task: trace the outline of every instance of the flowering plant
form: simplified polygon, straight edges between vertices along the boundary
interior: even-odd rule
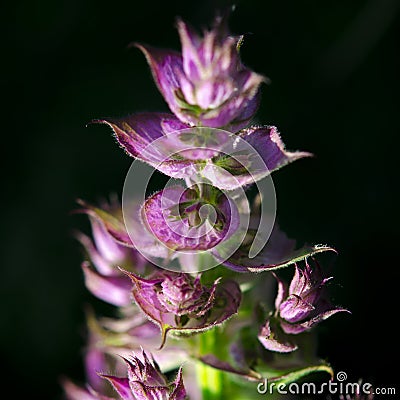
[[[315,340],[309,333],[321,321],[347,309],[331,305],[328,294],[328,282],[316,258],[319,253],[333,251],[331,247],[319,245],[298,246],[281,231],[275,222],[275,199],[271,176],[272,172],[298,159],[310,156],[307,152],[287,151],[275,126],[250,126],[260,101],[260,85],[268,79],[242,65],[239,54],[242,38],[229,34],[226,17],[220,17],[202,36],[180,19],[177,24],[182,46],[182,53],[135,44],[145,55],[156,83],[172,113],[136,113],[125,118],[95,120],[111,127],[118,143],[135,160],[127,177],[122,200],[96,206],[80,200],[81,211],[90,217],[93,239],[83,234],[78,235],[87,255],[82,265],[86,286],[93,295],[117,308],[116,319],[100,318],[90,313],[88,317],[88,344],[85,357],[88,383],[84,388],[66,380],[64,386],[67,397],[72,400],[93,399],[194,399],[251,398],[255,382],[261,382],[266,378],[275,382],[291,382],[316,372],[334,373],[328,363],[318,358],[306,343]],[[170,177],[170,182],[161,190],[147,196],[139,168],[146,166]],[[294,268],[294,276],[288,286],[278,270],[286,267]],[[259,191],[255,196],[250,191],[253,186]]]

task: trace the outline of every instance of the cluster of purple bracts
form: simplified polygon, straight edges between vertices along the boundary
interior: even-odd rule
[[[257,110],[260,99],[260,85],[267,79],[243,65],[238,54],[242,39],[229,33],[225,18],[217,18],[214,26],[200,35],[182,21],[177,22],[183,52],[152,48],[142,44],[136,45],[145,55],[156,83],[172,113],[137,113],[121,119],[97,120],[111,127],[118,142],[128,155],[146,163],[172,178],[187,178],[187,174],[200,166],[208,184],[200,184],[187,188],[172,186],[150,196],[137,209],[140,240],[145,241],[147,253],[171,257],[177,251],[209,251],[220,263],[220,275],[208,279],[207,272],[192,274],[168,271],[155,265],[136,249],[124,222],[119,202],[97,206],[80,201],[82,211],[90,217],[93,239],[81,233],[78,237],[87,252],[82,266],[87,288],[96,297],[118,307],[118,319],[97,318],[88,314],[89,339],[86,351],[87,386],[82,388],[67,380],[64,384],[66,395],[70,400],[115,399],[184,399],[194,391],[184,389],[181,364],[197,355],[187,338],[229,323],[239,320],[238,326],[254,326],[254,318],[240,320],[241,298],[248,294],[251,304],[252,296],[243,289],[256,286],[266,273],[289,265],[295,265],[294,276],[289,286],[275,274],[278,285],[274,311],[265,313],[262,323],[257,322],[253,336],[259,345],[260,355],[268,351],[285,353],[297,350],[296,337],[332,315],[347,310],[333,306],[329,301],[326,288],[329,279],[324,277],[318,263],[311,258],[317,254],[331,249],[326,246],[305,245],[297,249],[296,243],[275,227],[267,244],[253,259],[248,257],[248,241],[255,237],[250,228],[242,245],[225,260],[213,251],[214,247],[234,234],[239,225],[238,211],[221,190],[233,189],[212,178],[213,167],[218,166],[235,175],[235,185],[243,187],[300,158],[310,156],[305,152],[288,152],[275,126],[249,126]],[[265,173],[251,178],[245,169],[219,152],[227,138],[225,132],[234,135],[256,148],[266,167]],[[199,355],[198,359],[213,367],[254,379],[261,375],[253,367],[243,362],[247,355],[244,344],[236,342],[231,347],[233,364],[218,359],[211,354]],[[184,137],[193,145],[176,156],[171,154],[170,148],[180,149],[180,139],[168,134],[198,127],[220,129],[204,146],[204,137]],[[215,211],[213,223],[206,225],[202,213],[210,205]],[[176,370],[175,378],[169,382],[163,373]],[[253,309],[258,308],[260,299],[254,295]],[[155,149],[150,146],[156,141],[162,144]],[[109,374],[110,369],[118,375]],[[188,262],[185,257],[180,262]]]

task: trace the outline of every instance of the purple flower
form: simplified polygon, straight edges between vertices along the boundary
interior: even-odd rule
[[[169,186],[151,195],[141,203],[124,195],[124,207],[115,203],[97,207],[81,201],[82,211],[90,217],[93,239],[83,234],[78,236],[88,255],[82,265],[87,288],[97,297],[118,307],[118,319],[88,317],[88,341],[85,354],[85,366],[88,384],[84,389],[65,379],[64,387],[68,400],[185,400],[188,396],[182,380],[182,362],[195,359],[205,365],[255,381],[289,382],[301,379],[314,372],[334,373],[328,364],[303,365],[303,361],[311,362],[314,358],[306,349],[295,357],[285,357],[267,352],[290,353],[298,348],[293,338],[333,315],[346,309],[333,306],[327,296],[326,286],[331,278],[325,278],[317,262],[311,267],[307,260],[315,254],[333,249],[327,246],[307,245],[299,247],[275,226],[271,233],[274,214],[261,213],[261,193],[250,215],[245,190],[274,171],[311,153],[287,151],[276,126],[248,126],[259,106],[260,84],[267,79],[244,66],[238,53],[243,38],[229,34],[226,15],[216,19],[212,28],[201,35],[180,19],[177,23],[182,52],[154,48],[141,44],[135,44],[145,55],[156,84],[172,113],[137,113],[124,118],[93,121],[110,126],[118,142],[128,155],[175,179],[184,179],[187,187]],[[274,274],[278,282],[275,311],[271,311],[262,327],[258,330],[265,318],[263,308],[269,286],[257,284],[253,274],[241,274],[236,281],[228,279],[237,272],[259,272],[279,269],[295,263],[295,273],[289,286]],[[191,271],[209,268],[214,260],[230,270],[207,272],[196,276],[186,273],[168,271],[169,261],[177,262],[181,272],[187,265]],[[212,374],[210,382],[204,379],[206,369],[196,364],[201,393],[208,391],[207,385],[214,379],[217,398],[223,391],[219,374]],[[238,313],[242,295],[241,288],[251,294],[237,319],[227,323],[232,316]],[[203,337],[171,344],[170,336],[184,338],[209,330]],[[185,379],[188,392],[191,387],[190,365]],[[171,382],[164,373],[179,371]],[[298,261],[305,261],[304,269],[297,266]],[[276,206],[271,195],[268,205]],[[136,182],[131,186],[139,193]],[[133,353],[141,347],[141,354]]]
[[[128,377],[124,378],[108,375],[101,375],[110,382],[120,397],[124,400],[155,400],[159,399],[172,400],[185,400],[187,397],[182,378],[182,370],[180,368],[174,381],[169,383],[166,378],[162,373],[157,363],[142,350],[142,359],[136,356],[133,356],[125,359],[128,369]]]
[[[142,253],[147,253],[152,256],[159,257],[168,257],[168,251],[148,230],[143,227],[140,215],[140,207],[134,201],[129,209],[129,214],[124,216],[129,219],[130,232],[128,233],[124,220],[121,205],[117,204],[111,209],[106,206],[102,208],[92,205],[79,199],[79,204],[83,207],[80,212],[85,213],[92,217],[94,220],[98,221],[107,233],[116,243],[128,248],[132,248],[131,258],[131,262],[127,264],[126,268],[124,264],[119,264],[126,269],[131,270],[142,273],[146,270],[155,266],[149,265],[143,256],[136,249],[140,249]]]
[[[143,273],[148,265],[147,260],[135,249],[119,243],[110,233],[104,221],[97,217],[97,214],[93,213],[89,207],[83,211],[89,213],[92,230],[93,240],[81,233],[78,234],[78,239],[82,244],[86,251],[87,258],[82,264],[86,286],[91,293],[97,297],[111,304],[118,306],[124,306],[131,303],[131,281],[116,267],[122,267],[125,269],[134,271],[138,273]],[[118,205],[114,203],[110,204],[105,203],[103,206],[104,210],[102,215],[117,215],[119,211]]]
[[[141,359],[137,356],[128,356],[123,358],[127,366],[127,377],[120,377],[111,375],[99,374],[99,376],[109,381],[116,392],[117,396],[109,397],[95,390],[89,385],[83,388],[78,386],[65,378],[63,384],[64,390],[68,400],[110,400],[114,399],[131,400],[156,400],[160,399],[171,400],[183,400],[187,399],[186,391],[182,379],[182,370],[180,367],[174,382],[168,382],[166,378],[162,373],[156,361],[143,350],[142,351]]]
[[[260,84],[265,81],[264,77],[251,71],[241,63],[238,51],[243,37],[235,37],[230,35],[227,28],[226,18],[217,18],[212,30],[204,32],[204,36],[200,37],[196,32],[182,21],[178,20],[178,27],[182,48],[182,54],[174,51],[157,49],[140,44],[136,44],[144,53],[149,64],[155,81],[171,110],[182,122],[195,126],[220,127],[233,131],[237,131],[248,124],[258,108],[259,99],[258,92]]]
[[[271,321],[268,319],[262,328],[258,336],[258,339],[263,346],[268,350],[281,353],[288,353],[297,350],[298,346],[294,344],[289,341],[282,338],[282,334],[278,339],[275,330],[271,329]]]
[[[241,138],[233,141],[227,140],[220,153],[204,166],[201,172],[203,176],[210,180],[212,184],[222,189],[232,190],[242,186],[249,185],[258,181],[284,166],[304,157],[312,157],[311,153],[300,151],[287,151],[276,126],[252,126],[238,132],[235,136]]]
[[[144,273],[147,263],[146,259],[143,258],[138,251],[131,246],[127,246],[127,243],[122,244],[110,233],[104,220],[98,217],[96,213],[92,212],[91,208],[97,209],[82,202],[85,207],[84,212],[88,214],[91,225],[93,240],[83,234],[79,233],[77,237],[84,247],[89,259],[99,272],[105,275],[109,275],[116,272],[116,266],[121,266],[127,269],[132,269],[139,273]],[[112,204],[102,203],[101,208],[103,215],[108,215],[118,221],[122,218],[121,211],[121,206],[117,201],[113,201]],[[123,220],[120,224],[123,225]],[[101,213],[100,209],[97,210]]]
[[[94,390],[90,385],[86,385],[86,387],[81,387],[77,385],[68,379],[63,379],[62,383],[65,395],[68,400],[114,400],[113,398],[101,394]]]
[[[85,213],[100,223],[100,224],[104,229],[114,240],[116,242],[124,246],[130,247],[134,247],[127,231],[126,230],[123,218],[122,211],[120,204],[114,204],[110,206],[106,204],[101,204],[100,206],[96,206],[79,199],[78,202],[82,207],[78,212]]]
[[[110,275],[103,275],[97,272],[87,261],[82,263],[82,267],[84,274],[86,288],[96,297],[106,302],[116,306],[125,306],[131,304],[131,298],[130,294],[131,286],[130,282],[121,273],[117,273]]]
[[[111,370],[118,373],[122,373],[126,368],[120,356],[127,356],[131,354],[133,350],[139,350],[143,347],[151,351],[156,350],[159,344],[159,329],[141,313],[134,303],[129,306],[119,310],[120,317],[116,319],[110,318],[104,318],[98,319],[90,312],[87,317],[88,335],[88,339],[85,354],[85,365],[87,381],[93,388],[101,393],[105,393],[105,382],[97,373]],[[163,369],[168,370],[178,367],[184,361],[186,357],[184,349],[179,349],[175,347],[167,346],[164,353],[156,352],[156,359]],[[173,359],[170,355],[174,354]]]
[[[258,181],[272,172],[298,159],[311,156],[310,153],[297,151],[293,152],[286,150],[276,126],[255,126],[239,131],[236,135],[220,130],[213,130],[211,133],[204,128],[193,128],[181,122],[173,115],[162,113],[137,113],[124,118],[116,119],[98,120],[93,122],[105,124],[111,127],[118,142],[128,155],[145,162],[167,175],[176,178],[187,178],[200,172],[205,177],[216,187],[230,190]]]
[[[168,331],[176,335],[188,335],[209,329],[225,321],[237,312],[241,299],[241,293],[237,282],[227,280],[221,283],[218,278],[210,288],[202,284],[199,277],[195,278],[188,274],[182,273],[167,272],[157,273],[152,279],[145,279],[131,273],[126,272],[134,284],[132,293],[136,303],[149,318],[159,326],[162,334],[161,348],[164,345]]]
[[[216,285],[209,289],[202,285],[198,276],[193,280],[189,278],[187,274],[181,274],[177,277],[173,277],[166,275],[164,280],[161,283],[161,292],[158,293],[158,298],[160,302],[165,308],[166,312],[173,313],[180,317],[180,316],[184,316],[196,318],[205,314],[209,311],[213,304],[215,293]]]
[[[87,314],[87,343],[85,351],[84,363],[89,392],[93,394],[93,390],[103,395],[110,395],[110,388],[107,383],[99,374],[110,370],[116,375],[122,375],[126,370],[126,365],[122,358],[131,356],[132,351],[139,351],[144,348],[148,352],[152,352],[157,363],[163,371],[168,372],[176,369],[188,359],[188,350],[182,343],[178,346],[176,342],[166,344],[162,352],[158,351],[159,345],[159,328],[147,318],[134,303],[130,307],[119,308],[119,318],[97,318],[90,310]],[[82,388],[75,388],[79,392],[83,392]]]
[[[169,248],[176,251],[185,250],[207,250],[214,247],[224,240],[228,239],[237,229],[239,225],[239,215],[235,204],[221,190],[206,184],[199,184],[187,189],[180,186],[172,186],[154,194],[146,200],[142,209],[142,217],[146,226],[154,236]]]
[[[304,268],[300,269],[296,264],[295,269],[295,273],[288,289],[283,282],[278,279],[279,290],[275,303],[276,309],[278,310],[282,328],[287,334],[297,334],[310,329],[315,325],[320,322],[339,312],[349,312],[346,309],[334,307],[327,298],[326,285],[332,278],[325,278],[319,265],[314,259],[314,267],[312,269],[306,258]]]
[[[298,347],[287,340],[288,335],[298,334],[307,331],[320,322],[339,312],[350,312],[343,308],[333,306],[327,297],[326,284],[333,278],[325,278],[319,265],[315,259],[313,269],[306,258],[304,268],[302,270],[295,264],[295,273],[289,287],[275,275],[278,282],[278,292],[275,302],[275,315],[270,318],[268,318],[259,335],[259,339],[264,346],[271,351],[284,352],[295,351]],[[283,334],[278,334],[281,330]]]

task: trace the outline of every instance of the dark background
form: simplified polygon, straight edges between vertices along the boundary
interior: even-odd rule
[[[82,380],[81,354],[84,343],[84,304],[94,300],[85,290],[80,268],[81,250],[71,234],[74,229],[87,228],[84,217],[71,215],[77,196],[92,201],[121,191],[125,175],[132,161],[118,148],[105,126],[84,126],[93,118],[124,115],[135,111],[167,109],[152,80],[144,58],[138,50],[126,48],[131,41],[140,41],[163,47],[179,48],[179,41],[173,25],[177,14],[199,27],[211,21],[217,3],[210,1],[92,1],[88,0],[38,1],[25,0],[2,6],[2,47],[4,72],[1,77],[4,115],[2,119],[2,181],[1,322],[0,351],[3,376],[16,392],[14,398],[57,398],[62,393],[57,381],[62,374]],[[389,367],[397,359],[398,331],[394,324],[398,317],[398,226],[394,218],[398,200],[398,148],[394,145],[398,122],[399,56],[397,39],[399,32],[399,2],[386,0],[318,2],[314,1],[253,1],[240,1],[231,21],[232,32],[248,34],[241,52],[244,62],[253,69],[268,76],[273,83],[263,88],[263,101],[256,121],[277,125],[288,148],[307,150],[316,154],[316,158],[299,161],[274,174],[280,224],[292,236],[315,243],[328,243],[340,250],[334,266],[335,283],[331,287],[336,302],[351,309],[353,316],[339,315],[321,325],[319,353],[355,381],[360,377],[379,386],[392,386],[397,383],[395,371]]]

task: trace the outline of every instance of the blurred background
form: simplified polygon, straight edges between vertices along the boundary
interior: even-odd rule
[[[123,116],[134,111],[161,111],[167,108],[153,82],[145,60],[138,50],[126,48],[131,41],[140,41],[162,47],[180,48],[174,26],[177,14],[200,28],[212,20],[215,9],[226,3],[211,1],[156,1],[22,0],[1,5],[3,58],[1,79],[4,115],[2,122],[2,194],[1,308],[0,353],[4,377],[16,392],[14,398],[28,398],[37,393],[43,399],[61,398],[60,377],[67,375],[79,381],[83,379],[82,354],[84,343],[84,305],[96,302],[85,290],[80,266],[82,249],[72,236],[75,229],[87,229],[85,217],[70,214],[76,207],[75,199],[80,197],[94,202],[113,193],[120,194],[131,161],[115,143],[106,126],[84,126],[94,118]],[[263,98],[256,122],[277,125],[288,148],[312,151],[317,157],[300,161],[273,174],[278,200],[278,215],[281,226],[290,236],[315,243],[329,243],[340,251],[331,268],[335,278],[331,288],[335,302],[352,309],[353,315],[338,315],[320,326],[319,354],[356,381],[361,377],[377,386],[394,386],[397,381],[391,362],[397,359],[397,332],[393,323],[398,317],[398,225],[395,220],[398,203],[398,150],[395,141],[398,126],[399,62],[399,2],[394,0],[339,0],[334,2],[248,0],[239,2],[231,20],[232,32],[246,34],[242,55],[244,63],[271,79],[271,84],[263,87]]]

